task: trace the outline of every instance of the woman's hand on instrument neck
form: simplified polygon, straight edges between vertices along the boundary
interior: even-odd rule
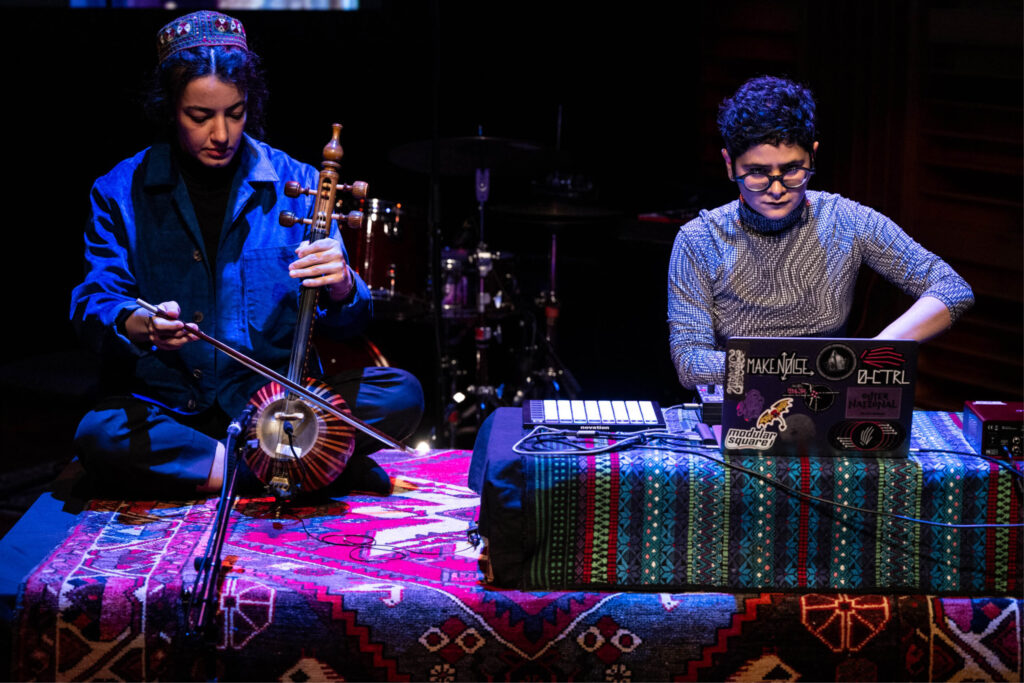
[[[289,277],[302,279],[302,285],[309,287],[324,287],[332,300],[340,301],[348,297],[354,286],[353,278],[343,254],[339,240],[331,238],[324,238],[311,243],[303,242],[296,250],[297,260],[289,265]]]
[[[195,324],[180,321],[181,308],[176,301],[162,302],[158,307],[167,317],[155,316],[142,308],[136,309],[124,322],[126,336],[133,342],[140,345],[152,345],[163,350],[176,350],[198,338],[190,333],[190,329],[197,329]]]

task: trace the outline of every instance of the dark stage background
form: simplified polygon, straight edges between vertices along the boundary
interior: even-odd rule
[[[521,312],[534,313],[533,299],[544,289],[551,232],[557,228],[560,314],[555,347],[586,398],[650,398],[669,404],[686,399],[669,361],[665,317],[666,266],[679,218],[730,199],[735,191],[723,176],[714,124],[717,103],[748,77],[763,73],[785,74],[808,83],[818,93],[821,147],[814,187],[838,192],[879,209],[953,264],[974,287],[979,303],[953,331],[923,347],[920,407],[958,409],[965,399],[1020,398],[1022,381],[1021,2],[758,2],[700,3],[679,12],[663,4],[404,2],[384,0],[359,12],[239,11],[253,47],[266,60],[271,91],[268,141],[317,166],[333,121],[343,122],[343,180],[368,180],[373,197],[404,203],[402,269],[423,274],[411,289],[423,293],[432,225],[440,246],[474,245],[477,209],[472,175],[443,176],[432,193],[429,174],[393,164],[391,154],[407,145],[479,134],[530,142],[546,150],[516,168],[495,167],[484,224],[487,245],[516,257],[501,266],[522,288]],[[69,293],[81,276],[81,235],[91,180],[151,141],[137,104],[137,90],[154,63],[154,33],[183,11],[2,7],[6,130],[3,138],[7,234],[4,434],[18,446],[5,452],[33,460],[42,449],[67,455],[75,423],[94,391],[91,359],[79,350],[67,320]],[[431,402],[423,433],[429,435],[454,386],[442,381],[431,320],[398,319],[385,311],[368,333],[391,362],[419,373]],[[867,273],[862,279],[850,332],[871,336],[910,302]],[[518,318],[502,322],[502,340],[492,346],[491,380],[510,393],[522,379],[518,366],[532,359]],[[473,346],[457,339],[464,323],[449,323],[442,342],[461,371],[454,388],[473,384]],[[583,196],[559,199],[570,215],[543,212],[550,177],[571,178]],[[669,221],[640,220],[653,213]]]

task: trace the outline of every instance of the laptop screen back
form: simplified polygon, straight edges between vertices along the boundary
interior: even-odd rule
[[[830,338],[732,338],[726,345],[726,375],[722,415],[722,448],[725,453],[748,453],[833,456],[855,454],[902,457],[908,454],[914,403],[918,343],[913,341]]]

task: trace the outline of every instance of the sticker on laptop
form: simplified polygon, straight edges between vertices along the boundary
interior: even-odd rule
[[[817,372],[827,380],[838,381],[850,376],[857,367],[857,357],[854,351],[847,345],[840,343],[827,344],[819,353],[816,363]]]
[[[751,389],[742,400],[738,401],[736,405],[736,414],[746,422],[750,422],[761,415],[764,409],[765,400],[760,391],[756,389]]]
[[[861,352],[860,360],[863,365],[869,366],[875,368],[899,368],[904,367],[906,360],[905,355],[898,351],[892,346],[882,346],[877,348],[867,349]]]
[[[901,411],[901,404],[902,390],[894,387],[865,387],[848,387],[846,395],[845,417],[849,419],[898,419]]]
[[[860,358],[862,367],[858,370],[856,380],[858,385],[883,386],[902,386],[910,383],[906,376],[906,357],[891,346],[882,346],[862,351]]]
[[[900,424],[893,422],[878,420],[850,420],[834,424],[829,433],[829,443],[838,450],[853,451],[882,451],[893,450],[903,442],[905,435],[904,431]]]
[[[743,350],[737,349],[730,349],[728,353],[727,374],[725,386],[725,393],[735,395],[743,395],[744,387],[745,354]]]
[[[784,382],[788,379],[795,376],[812,376],[816,373],[809,366],[809,358],[800,355],[796,352],[789,352],[783,351],[775,356],[756,357],[747,355],[745,359],[744,372],[749,375],[774,376]]]
[[[779,432],[768,429],[777,425],[779,431],[785,431],[787,427],[785,416],[793,405],[793,398],[785,397],[776,401],[769,407],[761,411],[754,423],[754,427],[749,429],[730,428],[725,435],[724,444],[727,449],[742,449],[765,450],[770,449],[774,444]],[[748,395],[756,393],[763,406],[763,399],[759,392],[751,391]],[[739,413],[747,399],[736,407]],[[753,404],[749,404],[743,409],[750,409]],[[749,420],[745,415],[741,415],[744,419]]]
[[[832,407],[839,393],[827,385],[813,384],[804,382],[792,385],[785,390],[788,396],[801,399],[806,407],[813,412],[823,412]]]

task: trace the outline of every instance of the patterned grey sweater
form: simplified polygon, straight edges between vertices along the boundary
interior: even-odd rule
[[[670,351],[680,382],[686,387],[724,382],[724,341],[734,336],[842,336],[849,316],[857,273],[862,262],[913,297],[931,296],[945,303],[954,321],[973,305],[973,294],[968,284],[939,257],[922,247],[886,216],[834,193],[807,191],[805,213],[795,227],[774,236],[755,232],[739,222],[739,200],[700,214],[682,227],[675,239],[668,273],[668,312]]]

